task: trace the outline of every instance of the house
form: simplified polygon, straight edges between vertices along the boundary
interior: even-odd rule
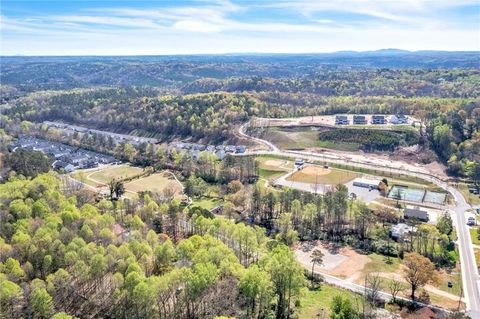
[[[227,145],[225,148],[225,152],[228,153],[234,153],[236,149],[237,148],[233,145]]]
[[[223,159],[225,156],[225,151],[221,150],[219,150],[215,153],[216,155],[219,160],[223,160]]]
[[[208,145],[206,148],[207,151],[211,153],[214,153],[215,151],[215,146],[213,145]]]
[[[404,124],[408,123],[408,117],[402,114],[397,114],[399,115],[392,115],[390,118],[390,123],[395,124]]]
[[[419,219],[419,220],[423,221],[427,221],[429,220],[429,216],[428,212],[420,209],[419,207],[408,206],[404,209],[403,214],[404,212],[404,219],[413,218]]]
[[[53,168],[58,170],[63,169],[69,164],[61,160],[57,160],[53,162],[52,165]]]
[[[386,124],[386,119],[384,115],[372,115],[371,122],[371,124]]]
[[[335,120],[335,124],[338,125],[347,125],[349,124],[349,120],[347,116],[345,115],[336,115]]]
[[[191,153],[192,159],[198,159],[200,156],[200,151],[198,150],[192,150]]]
[[[408,224],[402,223],[398,223],[400,224],[392,225],[390,232],[390,236],[394,239],[399,239],[403,238],[412,232],[416,231],[415,230],[415,227],[407,225]]]
[[[378,189],[379,183],[380,185],[380,180],[373,179],[359,178],[355,178],[353,182],[353,186],[372,189]]]
[[[367,124],[367,121],[365,116],[363,115],[354,115],[353,118],[353,124],[362,125]]]
[[[246,151],[246,146],[242,145],[238,145],[240,146],[236,146],[236,153],[245,153]]]
[[[74,171],[75,170],[75,166],[71,165],[73,164],[69,164],[65,166],[64,169],[65,173],[70,173]]]
[[[220,205],[215,207],[210,210],[211,213],[217,215],[223,215],[224,206],[222,205]]]

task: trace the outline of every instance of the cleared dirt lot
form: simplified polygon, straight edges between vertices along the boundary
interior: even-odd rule
[[[312,266],[311,259],[312,252],[316,249],[321,250],[324,254],[324,261],[323,265],[315,265],[316,272],[337,277],[353,284],[364,285],[365,275],[375,273],[381,277],[384,285],[390,280],[394,279],[404,283],[405,290],[399,295],[409,298],[409,292],[408,285],[403,277],[403,266],[399,258],[391,258],[391,262],[387,263],[385,257],[377,254],[364,255],[357,252],[351,248],[343,246],[338,246],[332,243],[315,242],[305,242],[298,244],[295,250],[295,257],[304,268],[311,271]],[[460,293],[460,277],[457,271],[447,275],[444,271],[437,272],[438,282],[434,285],[427,285],[425,288],[430,296],[432,303],[443,307],[452,309],[457,307]],[[455,289],[447,288],[447,282],[452,281]],[[382,288],[382,290],[388,292],[388,288]]]

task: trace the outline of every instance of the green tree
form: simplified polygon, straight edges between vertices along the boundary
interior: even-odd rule
[[[450,236],[453,230],[453,222],[451,217],[449,213],[448,215],[448,212],[446,212],[438,219],[436,227],[441,234],[446,234],[444,235]]]
[[[262,318],[265,309],[268,305],[271,299],[271,293],[273,286],[270,276],[267,272],[262,270],[256,265],[251,265],[242,275],[238,284],[241,291],[245,296],[249,302],[249,307],[247,316],[254,319],[255,317]]]
[[[56,313],[54,316],[53,315],[51,319],[76,319],[78,318],[73,316],[66,314],[68,313],[62,312],[58,312],[60,313]]]
[[[477,188],[478,189],[480,189],[480,162],[475,162],[469,173],[469,176],[472,181]]]
[[[22,149],[16,151],[11,153],[7,158],[7,164],[15,171],[19,174],[23,175],[27,177],[35,177],[42,173],[48,172],[51,168],[52,160],[46,155],[41,152]]]
[[[355,319],[359,318],[358,312],[355,310],[351,303],[349,299],[348,299],[338,295],[333,298],[332,303],[330,307],[331,312],[330,315],[330,319]]]
[[[323,253],[320,249],[316,249],[312,252],[311,256],[312,268],[312,275],[311,273],[312,279],[312,283],[313,285],[314,276],[315,278],[314,268],[316,264],[318,265],[322,265],[323,263],[324,254]]]
[[[293,254],[287,246],[283,245],[279,245],[272,250],[272,251],[263,261],[265,269],[271,276],[274,286],[274,290],[277,297],[276,316],[279,319],[283,319],[288,317],[290,312],[291,302],[299,297],[301,289],[305,286],[304,272],[303,269],[294,258]]]
[[[37,288],[32,291],[30,298],[32,300],[30,301],[33,315],[34,318],[49,318],[53,310],[53,302],[52,298],[45,288]]]
[[[21,317],[21,309],[23,301],[23,297],[22,290],[18,285],[11,281],[7,280],[0,280],[0,314],[2,318],[17,318]]]

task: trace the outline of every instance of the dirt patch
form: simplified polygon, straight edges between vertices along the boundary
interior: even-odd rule
[[[343,276],[347,278],[352,278],[349,280],[354,280],[354,277],[360,273],[365,266],[367,264],[371,261],[369,257],[365,255],[360,254],[356,252],[350,248],[342,248],[340,252],[348,258],[330,273],[335,276]]]
[[[267,160],[263,163],[267,166],[273,167],[277,167],[279,168],[286,163],[285,162],[285,161],[280,160],[276,160],[270,159],[272,160]]]
[[[362,269],[371,261],[368,256],[362,255],[347,247],[338,246],[334,244],[328,243],[327,244],[319,242],[311,242],[305,243],[295,249],[295,254],[297,259],[302,265],[308,269],[311,269],[312,265],[311,260],[311,253],[316,249],[320,249],[324,254],[324,264],[320,266],[316,264],[315,269],[319,272],[343,278],[349,278],[357,273],[361,273]]]
[[[306,175],[316,176],[317,175],[325,175],[330,173],[331,171],[331,169],[317,166],[307,166],[301,170],[302,173]]]

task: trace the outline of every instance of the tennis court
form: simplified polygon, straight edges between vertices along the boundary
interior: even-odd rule
[[[410,188],[406,186],[400,185],[394,185],[391,189],[388,195],[388,198],[408,201],[421,203],[425,202],[443,205],[445,203],[447,194],[446,193],[436,192],[420,189],[414,188]]]

